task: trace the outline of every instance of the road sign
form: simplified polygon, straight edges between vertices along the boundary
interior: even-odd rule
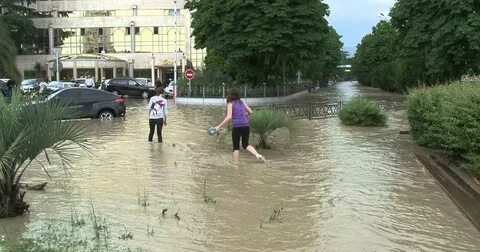
[[[191,80],[194,78],[195,74],[195,73],[193,69],[188,69],[184,72],[186,73],[184,74],[186,79],[190,81]]]

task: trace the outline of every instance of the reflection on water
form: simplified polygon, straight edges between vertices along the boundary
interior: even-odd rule
[[[89,211],[90,203],[112,223],[111,231],[118,234],[126,227],[135,235],[128,245],[151,251],[193,250],[210,251],[276,251],[280,250],[323,251],[454,251],[476,251],[480,249],[479,234],[413,156],[414,146],[410,137],[397,134],[399,130],[408,127],[405,112],[390,112],[388,127],[371,129],[342,126],[337,118],[310,121],[298,120],[299,129],[293,143],[282,130],[275,134],[274,149],[262,152],[269,161],[262,165],[242,152],[242,162],[238,168],[230,165],[230,139],[219,140],[206,134],[206,128],[220,123],[225,109],[216,107],[171,107],[168,126],[164,127],[164,144],[147,143],[148,123],[144,100],[127,100],[127,118],[106,122],[96,120],[80,122],[88,131],[94,154],[79,153],[69,175],[60,169],[52,167],[52,174],[60,183],[50,183],[46,192],[29,192],[27,196],[32,212],[30,216],[0,221],[0,234],[17,234],[32,235],[28,231],[50,219],[60,219],[70,214],[71,209]],[[360,87],[351,83],[343,83],[332,88],[320,90],[312,95],[317,99],[345,100],[355,96],[378,95],[378,91]],[[39,181],[48,179],[39,169],[32,169],[26,177]],[[269,222],[273,209],[283,207],[279,221]],[[214,198],[216,203],[205,204],[204,195]],[[138,199],[148,199],[149,206],[141,207]],[[154,228],[154,236],[147,235],[147,227]],[[161,218],[163,208],[168,208],[166,216]],[[173,216],[177,212],[181,219],[177,221]]]

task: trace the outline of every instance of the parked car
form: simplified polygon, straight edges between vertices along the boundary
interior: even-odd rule
[[[22,81],[21,84],[20,88],[24,93],[35,92],[40,90],[40,83],[44,80],[40,79],[26,79]]]
[[[136,79],[130,78],[113,78],[108,82],[107,91],[111,92],[118,95],[140,96],[145,99],[149,98],[155,95],[155,88],[152,86],[148,86],[140,84]]]
[[[54,92],[58,90],[66,88],[70,88],[75,87],[75,84],[77,83],[71,82],[64,82],[56,81],[52,81],[47,84],[46,88],[48,92]]]
[[[51,94],[46,98],[46,102],[58,100],[67,104],[76,112],[72,118],[66,118],[64,119],[85,118],[93,118],[110,119],[114,117],[123,117],[126,112],[126,107],[123,99],[117,95],[104,91],[96,89],[78,88],[74,87],[60,90]]]
[[[135,78],[140,84],[148,86],[154,86],[150,78]]]

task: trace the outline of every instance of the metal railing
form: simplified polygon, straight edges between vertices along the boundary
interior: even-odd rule
[[[285,96],[308,90],[313,90],[314,86],[312,85],[303,83],[303,84],[269,86],[265,85],[253,87],[246,85],[242,86],[220,85],[215,86],[213,85],[194,85],[190,88],[187,86],[179,86],[177,89],[177,96],[180,97],[207,98],[226,98],[230,89],[234,88],[240,91],[240,95],[244,98],[271,97],[276,97]]]

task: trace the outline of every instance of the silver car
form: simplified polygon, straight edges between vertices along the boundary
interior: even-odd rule
[[[51,81],[51,82],[47,84],[46,89],[51,92],[53,92],[57,91],[61,89],[67,88],[71,88],[75,86],[75,83],[73,82],[67,82],[55,81]]]

